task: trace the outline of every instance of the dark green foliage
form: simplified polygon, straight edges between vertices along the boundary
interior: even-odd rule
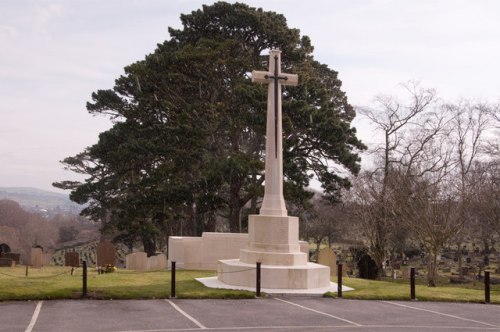
[[[227,218],[230,231],[240,231],[242,208],[252,201],[251,213],[255,213],[256,200],[262,196],[265,138],[266,86],[251,83],[248,72],[267,68],[267,57],[260,53],[274,46],[282,50],[283,70],[299,74],[300,86],[284,90],[283,105],[285,196],[290,204],[305,205],[312,195],[305,188],[314,174],[321,182],[326,195],[333,200],[339,199],[339,190],[349,186],[349,180],[332,172],[332,165],[341,166],[355,175],[359,170],[359,158],[355,150],[365,148],[349,125],[355,114],[344,93],[336,72],[314,60],[309,37],[300,37],[299,30],[288,28],[284,16],[245,5],[219,2],[181,17],[183,29],[169,29],[171,37],[143,59],[126,67],[124,75],[117,79],[113,90],[100,90],[92,94],[92,101],[87,104],[89,113],[109,115],[114,121],[114,127],[101,134],[98,143],[76,156],[62,161],[69,168],[90,176],[83,184],[61,183],[56,185],[72,190],[71,197],[76,202],[89,204],[83,213],[103,222],[104,228],[118,233],[118,239],[126,244],[141,239],[150,252],[162,237],[175,234],[194,235],[206,230],[214,230],[217,216]]]
[[[59,241],[62,242],[70,241],[75,240],[79,232],[74,225],[64,225],[59,228]]]

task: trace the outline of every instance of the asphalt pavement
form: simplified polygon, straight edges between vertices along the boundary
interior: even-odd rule
[[[216,331],[465,331],[500,331],[500,305],[432,302],[372,301],[351,300],[301,296],[291,296],[244,300],[188,300],[176,299],[142,300],[65,300],[18,302],[0,302],[0,332],[69,331],[132,332],[191,331],[205,330]]]

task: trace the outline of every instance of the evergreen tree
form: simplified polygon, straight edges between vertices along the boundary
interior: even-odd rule
[[[169,29],[171,38],[159,45],[153,53],[125,68],[125,74],[116,80],[113,89],[96,91],[87,105],[89,113],[109,116],[114,122],[113,128],[101,134],[98,143],[76,156],[67,158],[62,162],[70,169],[90,176],[84,183],[60,182],[54,185],[72,190],[71,198],[80,203],[90,203],[83,213],[102,221],[105,227],[119,232],[122,240],[133,241],[141,239],[147,251],[151,252],[160,233],[175,234],[199,234],[205,230],[214,230],[217,215],[226,217],[231,232],[241,231],[242,210],[249,203],[254,214],[263,191],[267,87],[251,83],[250,72],[267,68],[266,49],[277,48],[282,50],[283,70],[299,74],[299,86],[284,89],[283,111],[285,198],[290,204],[305,205],[312,196],[306,189],[312,176],[316,176],[321,183],[326,196],[333,200],[338,199],[340,190],[350,186],[347,176],[334,173],[332,166],[341,166],[352,174],[357,174],[360,166],[356,151],[365,147],[356,137],[356,131],[350,125],[355,113],[341,88],[337,73],[314,59],[312,46],[309,38],[288,27],[284,16],[238,3],[219,2],[181,17],[183,29]]]

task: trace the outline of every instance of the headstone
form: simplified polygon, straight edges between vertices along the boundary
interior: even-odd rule
[[[103,241],[98,244],[96,250],[96,254],[97,258],[96,265],[99,266],[103,266],[110,265],[115,266],[116,258],[116,250],[113,244],[109,241]]]
[[[148,257],[147,260],[147,270],[155,270],[166,269],[167,267],[167,258],[165,254],[156,254],[158,255]]]
[[[332,276],[336,276],[337,272],[337,258],[335,252],[330,248],[324,248],[319,251],[318,256],[318,264],[325,265],[330,267],[330,275]]]
[[[126,270],[146,271],[148,266],[148,258],[146,253],[144,252],[137,252],[126,255]]]
[[[36,247],[31,249],[31,258],[30,263],[31,261],[31,266],[37,268],[41,268],[43,265],[43,260],[42,255],[43,257],[43,251],[41,247]]]
[[[15,261],[16,264],[20,264],[20,253],[16,253],[8,252],[9,253],[4,253],[0,255],[0,257],[5,258],[9,258]]]
[[[75,267],[79,267],[80,260],[79,253],[75,252],[66,252],[64,258],[65,260],[64,265],[66,266]]]
[[[0,258],[0,267],[14,267],[16,263],[15,262],[13,259],[9,258]]]
[[[49,266],[51,263],[52,258],[53,254],[52,252],[44,252],[42,255],[42,266]]]

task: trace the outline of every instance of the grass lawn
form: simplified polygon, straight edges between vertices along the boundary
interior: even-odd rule
[[[380,281],[343,277],[343,285],[351,287],[355,289],[354,291],[343,292],[343,297],[349,299],[374,300],[410,300],[410,285],[409,280],[387,281]],[[442,282],[438,287],[427,287],[424,279],[417,279],[415,292],[417,300],[424,301],[439,301],[462,302],[484,302],[485,297],[484,292],[484,284],[481,282],[457,285]],[[500,285],[490,285],[491,290],[490,293],[491,303],[500,304]],[[337,293],[329,293],[326,295],[335,297]],[[336,282],[336,277],[332,280]]]
[[[38,269],[30,268],[28,277],[25,276],[25,266],[20,266],[13,268],[0,268],[0,301],[11,300],[68,299],[81,297],[82,287],[82,268],[76,269],[74,275],[70,274],[71,268],[65,267],[45,267]],[[170,296],[170,271],[137,272],[120,269],[112,273],[98,275],[95,269],[90,268],[88,272],[88,294],[90,298],[105,299],[129,299],[166,298]],[[388,281],[378,281],[344,277],[343,284],[356,290],[342,293],[344,298],[370,300],[410,300],[410,289],[408,280]],[[430,288],[425,285],[425,280],[417,278],[416,294],[417,300],[428,301],[484,302],[484,285],[480,282],[458,285],[451,285],[442,280],[439,287]],[[206,288],[194,278],[214,276],[215,271],[192,271],[178,270],[176,274],[176,294],[178,298],[255,298],[254,292],[216,289]],[[491,285],[491,303],[500,304],[500,285]],[[335,297],[337,293],[329,293],[325,295]]]
[[[76,269],[74,275],[70,274],[71,268],[65,267],[45,267],[38,269],[29,269],[29,276],[25,277],[25,267],[21,266],[13,268],[0,268],[0,301],[9,300],[69,299],[82,297],[82,268]],[[133,299],[156,298],[166,298],[170,296],[171,285],[170,280],[171,275],[170,271],[137,272],[119,269],[116,272],[98,275],[95,269],[89,268],[88,273],[88,297],[100,299]],[[215,276],[215,271],[188,271],[178,270],[176,274],[176,297],[181,298],[255,298],[254,292],[213,289],[207,288],[194,279],[200,277]]]

